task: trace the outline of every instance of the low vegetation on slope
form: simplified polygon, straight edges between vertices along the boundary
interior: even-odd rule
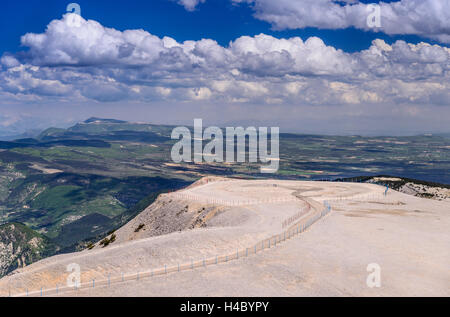
[[[5,275],[18,268],[23,267],[53,254],[58,250],[56,245],[51,242],[48,238],[36,232],[24,225],[19,223],[11,223],[0,226],[0,277]]]
[[[378,176],[369,176],[341,179],[337,180],[339,181],[360,182],[373,183],[389,187],[389,189],[398,191],[400,192],[418,197],[439,200],[450,200],[450,185],[420,180],[401,177],[396,177],[384,175]]]
[[[9,142],[0,142],[0,224],[22,223],[58,245],[59,252],[71,252],[84,248],[86,244],[105,235],[110,231],[123,225],[150,204],[159,193],[179,189],[198,179],[190,175],[179,175],[175,173],[165,173],[162,169],[163,156],[171,145],[166,143],[170,138],[166,136],[168,128],[126,123],[121,121],[92,118],[69,129],[48,129],[34,139],[22,139]]]

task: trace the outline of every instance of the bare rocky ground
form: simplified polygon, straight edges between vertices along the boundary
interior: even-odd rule
[[[407,182],[395,190],[406,194],[424,198],[433,199],[441,201],[443,200],[450,201],[450,189],[441,187],[425,185],[426,184],[419,184],[411,182]],[[376,177],[372,180],[375,182],[384,182],[388,181],[395,182],[402,182],[402,179],[393,177]]]
[[[93,250],[49,258],[34,264],[0,280],[0,295],[7,295],[9,289],[13,290],[12,294],[23,294],[25,290],[54,289],[56,284],[65,285],[68,274],[66,270],[68,264],[77,263],[81,266],[83,284],[93,279],[104,280],[110,274],[117,277],[122,273],[131,274],[228,253],[251,246],[260,241],[283,231],[283,223],[288,219],[300,219],[323,208],[323,202],[328,199],[333,207],[332,213],[317,222],[307,231],[273,248],[228,262],[165,275],[115,282],[110,285],[98,283],[95,288],[89,287],[76,291],[60,292],[59,296],[449,296],[450,274],[448,269],[450,265],[450,202],[424,199],[392,191],[384,198],[384,187],[371,184],[282,181],[223,181],[217,179],[202,181],[181,192],[164,195],[134,220],[116,232],[114,241],[104,248],[97,244]],[[366,285],[367,265],[377,263],[381,269],[381,288],[370,288]]]

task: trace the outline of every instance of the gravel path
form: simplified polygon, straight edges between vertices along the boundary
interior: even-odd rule
[[[43,260],[0,280],[0,295],[5,295],[10,288],[18,294],[26,290],[53,289],[57,284],[64,285],[68,274],[66,268],[68,264],[77,263],[81,268],[83,282],[107,280],[109,274],[118,277],[168,266],[173,266],[232,253],[237,249],[244,250],[258,242],[283,232],[287,220],[295,222],[322,209],[325,200],[332,201],[333,212],[312,226],[310,230],[274,248],[237,260],[160,277],[135,279],[103,287],[100,282],[95,288],[66,294],[72,296],[227,296],[356,295],[450,295],[443,284],[450,285],[448,269],[450,262],[448,254],[450,203],[433,201],[392,192],[387,197],[383,196],[384,188],[370,184],[283,181],[259,181],[221,181],[204,183],[176,193],[164,195],[134,220],[115,233],[117,240],[110,246],[68,255],[62,255]],[[387,284],[381,289],[370,289],[365,285],[366,266],[371,263],[380,263]],[[141,231],[134,232],[141,223],[145,225]],[[416,273],[421,275],[412,280]]]

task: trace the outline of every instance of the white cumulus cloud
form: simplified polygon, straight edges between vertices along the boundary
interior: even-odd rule
[[[367,31],[383,32],[390,35],[399,35],[412,34],[437,40],[443,43],[450,43],[450,0],[403,0],[392,2],[383,2],[363,3],[357,0],[234,0],[230,0],[234,3],[247,3],[254,9],[256,18],[271,23],[275,29],[300,29],[308,27],[314,27],[322,29],[343,29],[352,27]],[[372,5],[379,5],[380,10],[381,26],[375,28],[367,23],[369,15],[375,12]],[[196,5],[184,7],[192,9]],[[195,0],[185,2],[199,2]]]
[[[28,33],[22,37],[22,43],[29,50],[15,56],[7,53],[0,61],[3,66],[0,72],[0,94],[25,98],[31,96],[51,98],[70,98],[74,100],[93,100],[97,102],[132,101],[197,101],[217,103],[246,103],[300,105],[314,105],[371,104],[388,103],[394,106],[398,103],[448,105],[448,92],[450,88],[450,48],[426,43],[412,44],[400,40],[390,44],[376,39],[368,49],[353,53],[348,53],[327,45],[319,38],[276,38],[270,35],[242,36],[233,41],[227,46],[222,46],[212,39],[179,42],[169,37],[158,37],[144,30],[130,30],[120,31],[106,27],[95,21],[81,19],[79,25],[73,25],[68,14],[61,19],[52,21],[43,34]]]
[[[178,3],[183,6],[184,6],[186,10],[190,11],[194,11],[196,8],[198,4],[203,3],[206,1],[204,0],[179,0]]]

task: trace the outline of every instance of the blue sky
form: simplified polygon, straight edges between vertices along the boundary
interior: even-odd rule
[[[399,39],[403,39],[411,43],[417,43],[424,39],[416,35],[397,35],[391,36],[378,32],[368,32],[351,28],[340,30],[324,30],[313,28],[274,31],[269,23],[253,18],[253,11],[249,6],[232,4],[229,0],[214,0],[203,3],[193,12],[187,11],[175,1],[165,0],[153,0],[149,1],[137,0],[118,1],[96,0],[76,0],[82,9],[82,15],[86,18],[101,22],[104,26],[113,27],[119,30],[134,29],[145,29],[158,36],[170,36],[178,41],[197,40],[204,38],[214,39],[224,46],[233,40],[243,35],[256,35],[262,33],[268,34],[281,38],[297,36],[304,38],[315,36],[322,38],[326,44],[351,52],[368,48],[374,39],[380,38],[389,43]],[[29,32],[39,33],[44,31],[49,21],[61,17],[70,1],[52,0],[41,0],[11,1],[2,1],[2,9],[0,13],[0,26],[2,30],[9,30],[0,34],[0,52],[20,50],[20,37]],[[429,44],[438,42],[428,39]],[[361,1],[369,4],[374,1]]]
[[[411,134],[433,132],[449,132],[450,66],[450,0],[411,0],[375,2],[381,6],[381,27],[375,29],[366,25],[369,1],[345,0],[176,0],[128,1],[78,0],[82,18],[81,25],[74,27],[68,15],[64,16],[69,1],[44,0],[12,1],[4,1],[0,15],[1,30],[0,41],[0,135],[18,133],[31,127],[41,128],[51,125],[68,125],[90,116],[111,117],[135,121],[149,121],[157,123],[188,124],[198,117],[208,123],[220,125],[256,125],[279,126],[286,131],[313,133],[346,134]]]

